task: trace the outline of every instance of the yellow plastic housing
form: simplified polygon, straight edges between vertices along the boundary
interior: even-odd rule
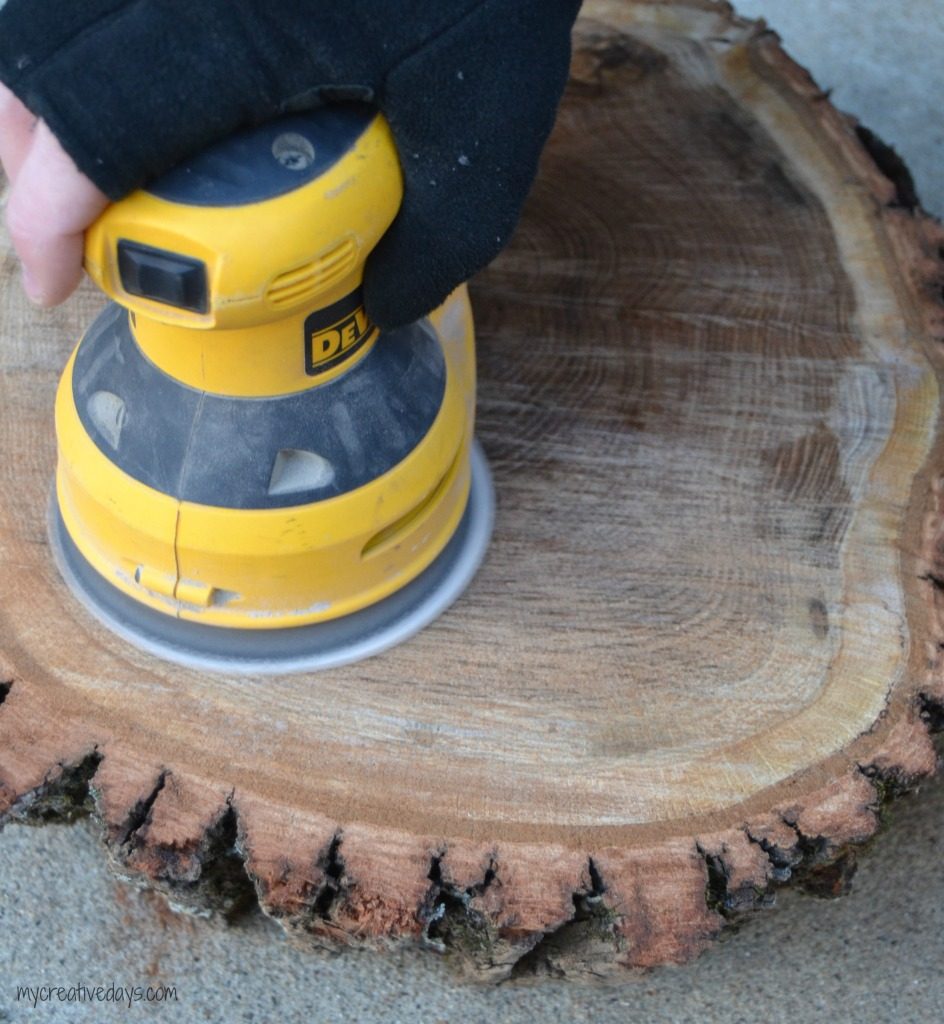
[[[184,619],[235,628],[274,628],[326,621],[365,608],[398,590],[425,569],[445,547],[463,515],[470,487],[470,448],[474,425],[475,366],[473,325],[466,288],[461,286],[430,318],[442,345],[447,368],[446,388],[440,412],[426,436],[402,463],[363,487],[329,500],[281,509],[234,510],[182,502],[146,486],[116,467],[86,434],[73,402],[72,356],[61,379],[56,399],[56,427],[59,444],[56,494],[66,528],[84,558],[115,587],[147,606]]]

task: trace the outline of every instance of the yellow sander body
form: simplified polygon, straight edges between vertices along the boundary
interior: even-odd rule
[[[62,573],[86,606],[122,635],[159,655],[209,668],[276,671],[336,664],[375,653],[412,634],[449,604],[475,573],[490,536],[493,501],[486,463],[474,443],[475,359],[472,317],[464,285],[429,317],[402,329],[382,333],[367,319],[360,296],[365,260],[395,217],[402,198],[402,175],[389,128],[380,114],[358,107],[332,107],[286,118],[232,137],[109,209],[86,235],[86,268],[113,301],[81,340],[64,371],[56,399],[58,460],[51,532]]]

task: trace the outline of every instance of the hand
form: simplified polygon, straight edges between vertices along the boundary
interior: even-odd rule
[[[64,301],[76,288],[81,278],[85,229],[91,225],[110,201],[75,165],[43,121],[35,118],[7,88],[0,83],[0,160],[12,186],[6,208],[6,222],[16,251],[22,262],[24,288],[30,300],[41,306],[52,306]]]
[[[567,80],[572,26],[581,0],[347,0],[339,5],[316,0],[153,0],[82,0],[0,0],[0,79],[48,125],[80,169],[114,200],[239,128],[326,102],[358,101],[376,104],[391,126],[404,171],[404,199],[396,219],[366,262],[363,295],[366,313],[381,329],[393,329],[422,317],[500,252],[514,229]],[[47,303],[62,298],[77,280],[80,234],[104,203],[54,146],[41,121],[32,134],[24,110],[6,111],[0,129],[18,172],[9,218],[34,291]]]

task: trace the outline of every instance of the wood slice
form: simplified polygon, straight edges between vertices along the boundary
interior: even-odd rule
[[[51,316],[26,307],[8,248],[3,251],[0,554],[0,808],[7,819],[41,819],[93,808],[118,869],[158,885],[179,905],[234,907],[251,897],[295,935],[315,943],[409,937],[461,954],[493,976],[648,966],[691,958],[741,912],[766,904],[787,880],[830,894],[847,887],[857,847],[876,831],[885,799],[936,769],[930,729],[944,721],[944,541],[940,401],[944,232],[916,208],[905,172],[881,144],[838,113],[764,27],[700,1],[590,2],[578,27],[573,77],[535,189],[511,248],[473,284],[480,348],[480,431],[500,495],[496,533],[486,564],[466,595],[432,627],[392,652],[352,667],[316,674],[247,679],[185,671],[133,650],[92,621],[60,583],[46,541],[45,511],[54,465],[52,394],[69,349],[102,301],[88,290]]]

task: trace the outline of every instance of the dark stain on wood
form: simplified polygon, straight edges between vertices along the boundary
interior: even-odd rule
[[[824,639],[828,636],[829,630],[829,617],[827,608],[823,600],[819,598],[810,599],[809,606],[810,624],[813,632],[817,639]]]
[[[763,194],[766,202],[773,206],[780,204],[789,207],[805,207],[813,201],[804,188],[789,177],[783,158],[762,128],[734,106],[728,98],[718,90],[716,107],[708,112],[694,128],[717,153],[733,166],[737,180]]]
[[[620,74],[620,82],[638,80],[665,69],[668,65],[668,59],[664,54],[639,40],[622,33],[614,33],[611,28],[589,18],[579,22],[575,35],[569,87],[583,93],[599,93],[606,87],[608,78],[617,70]]]
[[[824,545],[835,549],[849,522],[852,496],[842,474],[839,444],[835,435],[823,422],[811,432],[760,454],[769,469],[768,483],[773,493],[780,495],[788,501],[792,512],[804,511],[807,518],[806,538],[810,544]]]

